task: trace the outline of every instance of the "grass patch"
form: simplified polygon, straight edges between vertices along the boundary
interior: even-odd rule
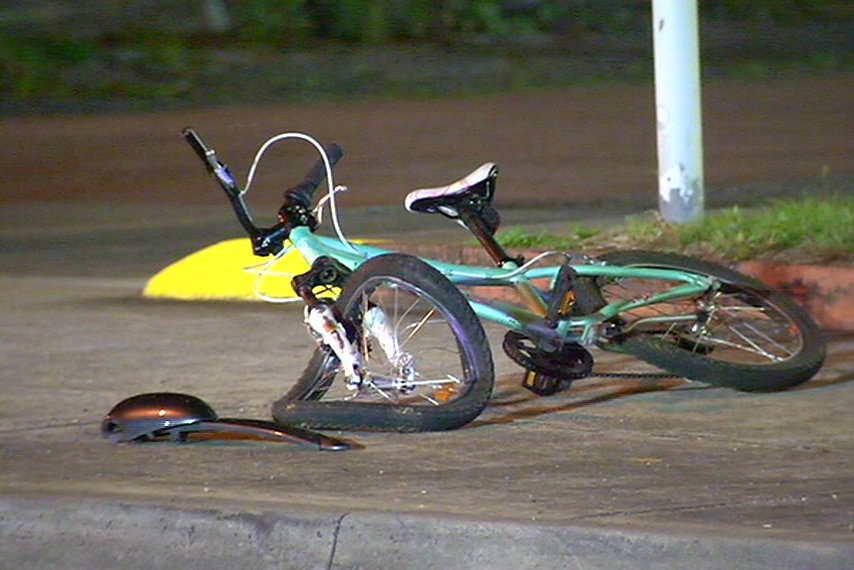
[[[94,56],[95,48],[93,44],[68,38],[37,35],[22,37],[0,35],[0,93],[5,97],[25,98],[50,93],[68,94],[70,90],[61,77],[62,70],[86,62]]]
[[[506,247],[526,249],[555,249],[566,250],[577,249],[586,245],[603,234],[603,230],[582,226],[572,227],[570,233],[564,234],[556,234],[545,231],[533,233],[518,227],[510,227],[499,232],[497,236],[498,241]]]
[[[655,215],[646,215],[630,218],[625,226],[616,231],[577,227],[566,234],[532,233],[515,228],[500,232],[497,239],[507,247],[538,249],[602,250],[644,248],[678,252],[708,259],[732,261],[755,259],[769,259],[805,263],[854,263],[854,197],[834,195],[775,201],[763,208],[747,209],[736,206],[711,212],[696,224],[672,224]]]

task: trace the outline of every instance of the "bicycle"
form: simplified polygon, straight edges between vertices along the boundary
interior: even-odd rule
[[[500,218],[493,204],[498,166],[488,162],[451,185],[412,191],[404,201],[410,212],[444,215],[468,228],[492,259],[494,266],[473,266],[429,260],[347,240],[339,226],[332,169],[344,153],[337,144],[325,148],[315,139],[303,133],[284,133],[267,140],[256,153],[245,187],[241,189],[226,166],[189,126],[182,134],[226,194],[257,256],[279,256],[293,247],[311,264],[308,272],[293,277],[292,287],[304,304],[304,320],[317,345],[298,381],[271,407],[276,422],[316,429],[422,431],[456,429],[475,419],[488,404],[495,379],[492,354],[482,321],[496,323],[507,330],[501,348],[524,371],[523,387],[546,397],[591,374],[594,360],[589,348],[623,352],[685,379],[746,391],[782,390],[810,380],[824,363],[825,344],[819,329],[808,313],[783,293],[725,266],[677,254],[648,251],[618,251],[597,257],[548,251],[529,260],[509,255],[495,238]],[[273,144],[286,139],[306,140],[321,156],[302,181],[286,191],[275,225],[263,228],[256,226],[244,199],[264,152]],[[513,288],[521,302],[505,301],[476,294],[480,287]],[[336,236],[325,236],[316,232],[324,203],[328,201]],[[312,210],[316,190],[326,180],[326,197]]]

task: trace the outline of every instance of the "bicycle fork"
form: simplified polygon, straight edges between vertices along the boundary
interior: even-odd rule
[[[304,322],[319,345],[329,347],[338,359],[346,379],[346,386],[353,391],[360,389],[364,379],[362,355],[353,339],[348,334],[346,328],[335,312],[331,302],[317,297],[314,291],[318,288],[340,288],[351,271],[337,261],[327,256],[321,256],[315,260],[307,273],[295,276],[292,280],[292,288],[305,303],[304,314]]]
[[[375,340],[397,373],[389,377],[373,376],[368,380],[364,365],[364,358],[367,354],[367,348],[359,346],[359,338],[366,336],[349,331],[329,300],[318,298],[314,291],[319,288],[341,288],[350,272],[344,265],[329,257],[323,256],[316,259],[307,273],[293,277],[292,287],[305,303],[304,321],[318,345],[328,347],[337,357],[344,375],[347,388],[355,392],[369,385],[379,391],[392,390],[404,393],[414,386],[415,372],[412,356],[402,349],[393,325],[380,306],[370,306],[365,308],[362,318],[362,327],[369,337]]]

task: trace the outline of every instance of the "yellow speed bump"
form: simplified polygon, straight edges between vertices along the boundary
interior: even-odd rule
[[[264,297],[281,300],[298,298],[290,285],[291,277],[309,270],[309,265],[297,250],[291,250],[274,262],[253,255],[250,240],[244,237],[216,243],[170,264],[151,278],[143,290],[143,297],[183,300],[258,300]]]

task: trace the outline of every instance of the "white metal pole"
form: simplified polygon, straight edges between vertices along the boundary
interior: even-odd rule
[[[700,74],[697,0],[652,0],[657,127],[659,211],[665,220],[677,223],[686,223],[699,220],[704,212],[704,187]]]

